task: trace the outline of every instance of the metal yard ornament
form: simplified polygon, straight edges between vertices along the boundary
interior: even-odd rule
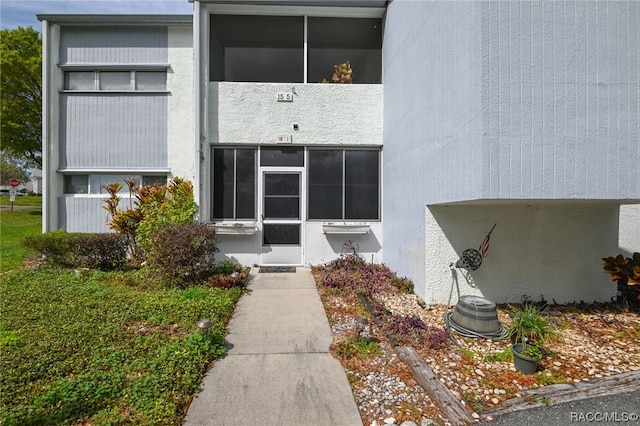
[[[463,251],[461,256],[455,264],[455,268],[461,268],[473,271],[477,270],[481,265],[483,260],[487,255],[489,247],[490,237],[497,224],[496,222],[493,226],[488,234],[479,246],[478,250],[474,249],[467,249]]]

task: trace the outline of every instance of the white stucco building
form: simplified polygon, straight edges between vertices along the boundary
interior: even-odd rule
[[[488,253],[479,269],[458,274],[461,293],[481,295],[497,302],[518,301],[524,296],[558,302],[609,300],[616,290],[601,270],[601,257],[640,250],[638,207],[640,200],[640,109],[639,11],[637,1],[559,1],[265,0],[257,1],[193,0],[193,16],[42,15],[44,51],[44,230],[107,231],[101,184],[131,176],[146,184],[177,176],[194,181],[200,221],[216,223],[222,256],[248,265],[314,265],[339,256],[346,241],[355,241],[366,260],[384,263],[415,282],[417,294],[428,302],[445,303],[453,282],[450,267],[464,249],[477,247],[495,223]],[[353,69],[353,84],[319,83],[332,77],[333,65],[348,61]]]

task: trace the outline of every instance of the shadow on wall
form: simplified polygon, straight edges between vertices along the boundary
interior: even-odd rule
[[[525,298],[561,303],[577,302],[608,301],[615,296],[615,286],[611,286],[603,272],[601,258],[618,248],[618,206],[580,203],[550,204],[538,203],[527,205],[465,205],[431,206],[427,208],[426,301],[442,303],[447,301],[454,281],[449,266],[467,248],[477,249],[493,225],[498,223],[491,236],[488,251],[479,269],[472,271],[457,269],[457,281],[461,295],[472,294],[484,297],[497,303],[520,302]],[[455,288],[453,304],[458,300]]]
[[[327,239],[332,251],[338,255],[342,253],[353,253],[353,249],[359,254],[363,255],[368,262],[372,260],[366,256],[371,257],[372,253],[378,254],[382,247],[374,232],[370,232],[367,234],[362,235],[344,234],[339,234],[327,235]]]

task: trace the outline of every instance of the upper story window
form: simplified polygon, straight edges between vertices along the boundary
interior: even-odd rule
[[[210,81],[316,83],[326,80],[331,81],[335,65],[350,62],[353,72],[353,83],[368,84],[380,84],[382,75],[382,20],[378,18],[348,18],[273,16],[248,16],[211,14],[210,67]]]
[[[71,91],[166,91],[166,71],[115,71],[93,70],[91,71],[66,71],[65,76],[64,89]]]

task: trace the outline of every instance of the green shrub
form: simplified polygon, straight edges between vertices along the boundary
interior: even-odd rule
[[[103,186],[109,195],[103,208],[109,212],[111,216],[110,227],[116,232],[127,236],[131,255],[134,260],[144,260],[144,251],[151,249],[153,236],[155,232],[171,224],[189,223],[193,221],[198,211],[198,206],[194,200],[192,183],[176,176],[172,181],[164,185],[143,186],[139,188],[135,188],[135,181],[129,179],[125,181],[128,187],[130,197],[136,199],[135,206],[131,205],[129,209],[119,209],[121,198],[118,194],[123,187],[121,183],[115,182]]]
[[[392,278],[391,283],[401,294],[414,294],[414,283],[409,278],[403,277],[396,277],[398,276]]]
[[[127,260],[127,237],[121,234],[109,233],[100,233],[91,235],[81,238],[77,241],[78,245],[76,249],[78,266],[94,269],[106,270],[121,270],[125,268]]]
[[[350,358],[357,355],[361,358],[365,358],[371,355],[381,354],[380,346],[377,342],[369,338],[361,337],[359,338],[351,337],[339,343],[336,349],[336,354],[341,357],[346,358]]]
[[[127,260],[127,250],[126,237],[118,234],[103,233],[99,234],[77,233],[69,233],[63,230],[59,230],[37,235],[29,236],[22,241],[24,245],[37,251],[41,254],[47,264],[65,268],[84,267],[105,270],[115,270],[124,268]]]
[[[150,266],[169,282],[182,288],[195,284],[203,284],[215,271],[215,263],[214,254],[218,251],[214,228],[208,225],[199,223],[168,225],[153,234],[147,257]]]
[[[141,187],[138,196],[144,214],[137,231],[139,243],[144,250],[150,249],[152,245],[153,234],[156,232],[169,225],[190,223],[194,220],[198,211],[198,207],[194,200],[193,191],[193,186],[191,182],[176,177],[169,184],[159,187],[148,187],[149,191],[147,195]]]
[[[27,237],[23,240],[23,244],[27,247],[38,251],[43,257],[47,264],[63,267],[75,267],[77,264],[77,251],[80,240],[90,234],[78,233],[69,233],[63,230],[60,230]]]

